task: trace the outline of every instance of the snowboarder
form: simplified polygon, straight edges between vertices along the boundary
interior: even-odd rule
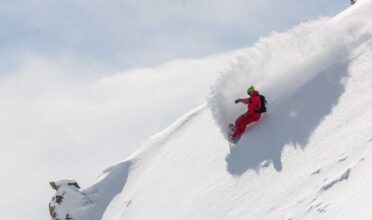
[[[240,102],[248,105],[248,109],[247,112],[242,115],[235,121],[235,125],[231,124],[229,125],[231,134],[229,136],[231,141],[235,143],[239,140],[245,129],[247,125],[248,125],[253,122],[258,121],[261,117],[261,113],[266,112],[265,102],[265,97],[259,94],[259,92],[255,90],[254,86],[250,86],[247,90],[247,94],[251,97],[248,98],[235,100],[235,104],[240,103]]]
[[[356,0],[351,0],[351,5],[355,4]]]

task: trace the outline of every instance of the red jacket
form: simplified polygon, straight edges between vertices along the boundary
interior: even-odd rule
[[[261,108],[261,100],[258,92],[254,90],[250,96],[249,98],[243,99],[239,99],[240,101],[248,105],[248,109],[247,114],[261,114],[256,112]]]

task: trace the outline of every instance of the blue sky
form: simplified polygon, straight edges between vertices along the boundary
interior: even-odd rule
[[[247,0],[216,0],[212,1],[200,0],[116,0],[104,1],[100,0],[62,1],[39,0],[25,1],[3,1],[0,10],[0,56],[3,60],[3,67],[8,62],[13,62],[11,55],[21,59],[26,51],[49,57],[70,57],[74,60],[81,59],[89,63],[93,62],[117,69],[122,69],[155,66],[169,60],[184,58],[201,58],[213,53],[220,53],[250,45],[261,36],[266,35],[273,31],[283,31],[300,22],[319,16],[331,16],[348,6],[349,2],[345,0],[283,1],[263,0],[259,1]]]

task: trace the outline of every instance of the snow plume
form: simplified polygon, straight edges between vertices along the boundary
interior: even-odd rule
[[[240,54],[230,63],[230,68],[224,71],[211,88],[208,104],[211,109],[215,119],[224,134],[227,134],[227,125],[233,122],[238,116],[244,112],[246,107],[242,105],[234,105],[233,100],[247,96],[245,93],[249,85],[254,85],[258,91],[265,95],[268,102],[268,111],[274,111],[276,105],[289,94],[295,91],[310,79],[335,64],[349,59],[351,49],[359,45],[368,39],[372,32],[370,27],[361,25],[360,19],[365,19],[366,13],[371,7],[357,8],[364,16],[350,18],[341,14],[333,19],[323,18],[306,23],[302,23],[288,32],[284,33],[273,33],[268,37],[260,39],[256,44],[249,48],[242,50]],[[348,9],[343,13],[349,13]],[[337,19],[337,25],[333,24]]]
[[[0,101],[2,105],[0,112],[0,176],[2,183],[0,205],[4,211],[0,214],[0,219],[25,219],[29,216],[34,216],[34,219],[46,219],[49,215],[46,205],[50,198],[50,188],[46,186],[49,181],[64,178],[74,178],[83,187],[94,179],[97,172],[115,161],[120,161],[135,150],[145,138],[162,129],[175,120],[186,111],[204,103],[209,87],[216,80],[219,67],[226,59],[226,54],[216,55],[203,59],[193,59],[172,61],[153,68],[139,69],[122,72],[116,72],[92,65],[89,67],[80,63],[80,59],[75,62],[68,58],[55,59],[33,54],[10,71],[5,71],[0,68]],[[29,208],[21,212],[16,211],[20,206]],[[33,182],[30,187],[22,186],[28,182]]]

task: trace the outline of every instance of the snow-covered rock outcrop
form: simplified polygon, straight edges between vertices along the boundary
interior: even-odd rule
[[[50,182],[50,186],[56,191],[55,196],[53,196],[51,201],[49,204],[49,208],[50,214],[53,220],[68,220],[79,219],[81,212],[84,212],[84,208],[89,205],[90,201],[85,195],[80,192],[80,187],[76,181],[70,180],[61,180],[56,182]]]
[[[101,219],[107,207],[114,197],[121,192],[126,182],[128,176],[129,168],[131,165],[131,161],[129,160],[108,168],[104,171],[93,185],[85,189],[81,190],[78,184],[72,180],[62,180],[50,183],[51,187],[56,190],[56,193],[49,205],[49,209],[53,220],[57,219],[61,220],[68,219],[82,219],[86,220]]]

